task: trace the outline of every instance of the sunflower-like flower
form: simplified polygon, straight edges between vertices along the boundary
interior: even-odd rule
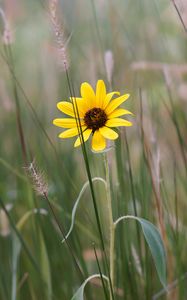
[[[132,123],[119,117],[123,115],[132,114],[131,112],[125,109],[119,107],[122,103],[128,99],[130,95],[126,94],[120,96],[120,92],[113,92],[107,93],[106,90],[105,84],[103,80],[98,80],[95,93],[91,86],[86,82],[82,83],[81,88],[81,98],[74,97],[70,98],[71,102],[64,101],[57,103],[57,108],[62,112],[71,117],[72,118],[58,118],[53,120],[53,124],[59,127],[68,128],[68,129],[59,134],[59,138],[70,138],[76,136],[78,136],[74,144],[74,147],[80,146],[82,139],[80,136],[81,131],[85,143],[92,134],[92,149],[95,151],[103,151],[106,147],[106,139],[113,140],[118,139],[118,133],[111,128],[115,127],[124,126],[132,126]],[[116,94],[118,97],[114,99],[113,98]]]

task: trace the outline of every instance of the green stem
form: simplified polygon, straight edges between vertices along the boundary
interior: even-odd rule
[[[112,223],[112,226],[110,228],[110,275],[113,289],[114,291],[114,249],[115,233],[114,226]]]
[[[114,252],[115,234],[115,230],[113,218],[112,209],[112,202],[110,186],[109,168],[108,163],[107,156],[107,152],[105,155],[105,164],[106,176],[107,190],[106,188],[107,196],[107,205],[109,221],[109,258],[110,270],[110,274],[111,282],[113,290],[114,290]],[[110,294],[110,299],[114,299],[112,297],[111,291]]]

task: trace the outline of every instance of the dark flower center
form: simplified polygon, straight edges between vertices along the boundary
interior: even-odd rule
[[[93,132],[99,129],[99,128],[104,126],[107,120],[107,116],[105,112],[100,108],[93,108],[86,112],[86,113],[84,117],[84,121],[87,126],[88,129],[92,129]]]

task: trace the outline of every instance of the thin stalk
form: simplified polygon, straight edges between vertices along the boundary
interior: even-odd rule
[[[103,66],[105,69],[104,53],[104,49],[102,40],[99,28],[99,24],[98,23],[96,9],[95,5],[95,1],[93,0],[91,0],[92,10],[93,8],[94,23],[96,28],[96,32],[100,48],[101,52],[101,57]]]
[[[107,187],[106,189],[107,201],[107,205],[109,221],[109,259],[110,273],[111,283],[114,291],[114,253],[115,235],[115,231],[113,218],[112,209],[112,203],[110,185],[109,167],[108,165],[107,154],[105,154],[104,157],[105,164],[106,178]],[[112,299],[112,295],[110,292],[110,299]]]
[[[77,269],[79,273],[80,274],[82,279],[84,279],[84,277],[82,273],[82,271],[73,252],[65,236],[64,231],[62,225],[59,220],[54,210],[52,205],[51,204],[47,194],[44,191],[43,196],[45,199],[48,205],[55,220],[56,224],[57,224],[60,231],[62,235],[63,239],[65,239],[66,243],[71,254],[76,267],[77,267]]]
[[[177,181],[176,166],[176,161],[174,161],[174,175],[173,173],[174,179],[174,194],[175,210],[175,217],[176,221],[175,228],[176,239],[177,245],[178,246],[179,229],[178,214],[178,196]]]
[[[1,51],[0,50],[0,54],[2,58],[7,65],[11,74],[11,75],[14,80],[17,87],[21,93],[25,101],[31,112],[31,115],[33,119],[39,127],[44,135],[48,141],[50,145],[53,150],[58,163],[59,163],[59,159],[61,164],[62,162],[62,161],[58,154],[55,146],[44,127],[37,114],[30,100],[22,86],[17,77],[15,71],[10,64],[9,61]],[[69,174],[66,169],[65,167],[63,170],[63,171],[67,176],[74,190],[76,191],[77,189]]]
[[[77,104],[75,99],[75,104],[73,100],[73,108],[75,116],[77,128],[78,128],[79,135],[81,142],[81,146],[84,160],[87,174],[91,192],[95,214],[100,239],[102,248],[104,255],[104,259],[106,266],[109,279],[109,281],[110,291],[112,296],[112,300],[114,300],[113,288],[112,283],[110,276],[110,273],[108,264],[107,259],[104,242],[102,230],[99,216],[99,212],[97,206],[95,194],[93,186],[92,178],[86,148],[84,141],[81,123],[79,115],[78,108]],[[68,86],[71,98],[73,98],[74,90],[73,85],[71,85],[71,82],[67,68],[65,68]],[[102,278],[102,273],[101,276]]]
[[[17,85],[15,81],[13,76],[11,76],[13,88],[14,98],[15,98],[16,112],[16,118],[18,130],[19,137],[21,146],[22,154],[23,161],[26,166],[27,163],[27,155],[25,139],[23,129],[21,117],[20,105],[19,100],[17,88]],[[7,59],[10,63],[12,69],[14,74],[14,61],[12,52],[11,45],[5,45],[4,48]]]
[[[171,2],[172,2],[175,9],[177,13],[182,25],[184,29],[186,34],[187,34],[187,26],[185,24],[181,14],[177,5],[175,1],[176,0],[171,0]]]
[[[26,242],[23,238],[21,234],[19,229],[16,224],[15,224],[11,215],[7,209],[3,201],[0,196],[0,205],[2,208],[2,209],[6,215],[12,229],[12,230],[19,241],[29,260],[34,268],[34,270],[38,273],[40,281],[41,281],[42,285],[44,285],[44,288],[47,288],[47,284],[45,279],[44,278],[36,259],[36,256],[34,257],[28,246]],[[54,293],[50,294],[53,299],[55,299],[53,294]]]
[[[143,152],[145,160],[146,165],[150,175],[152,186],[153,191],[155,198],[155,204],[157,212],[158,218],[158,223],[160,227],[162,237],[165,244],[166,246],[166,240],[167,242],[166,235],[163,212],[162,203],[160,192],[160,188],[159,186],[159,190],[156,185],[154,176],[152,168],[152,159],[153,161],[152,155],[148,141],[145,135],[143,123],[143,112],[142,99],[141,88],[140,91],[140,96],[141,116],[141,134],[143,145]]]
[[[41,273],[36,261],[35,262],[35,258],[32,255],[29,249],[17,228],[12,219],[12,218],[9,213],[5,206],[3,201],[0,196],[0,204],[8,219],[12,228],[20,242],[23,248],[27,254],[32,264],[38,273],[41,275]]]
[[[125,132],[125,141],[127,152],[127,157],[129,168],[129,175],[131,191],[133,203],[133,207],[135,216],[137,217],[138,215],[137,211],[136,198],[134,184],[132,169],[131,160],[130,154],[128,140],[127,141],[126,129]],[[141,265],[143,269],[142,257],[141,240],[140,235],[140,231],[137,223],[136,225],[136,229],[138,241],[138,245],[140,257]]]
[[[169,79],[168,78],[168,73],[166,69],[165,68],[163,72],[165,83],[166,83],[167,93],[168,91],[168,96],[172,110],[173,111],[170,111],[165,103],[166,108],[175,126],[175,128],[177,135],[181,152],[182,157],[183,159],[186,172],[187,174],[187,160],[185,150],[186,144],[185,146],[184,140],[182,136],[181,131],[179,124],[178,119],[176,115],[173,99],[170,83]]]
[[[99,262],[96,249],[95,247],[95,243],[93,243],[93,247],[96,260],[98,268],[100,274],[103,287],[104,291],[105,298],[108,299],[107,289],[106,288],[105,283],[103,279],[101,268]]]
[[[62,225],[59,220],[54,210],[52,205],[51,204],[49,199],[47,193],[43,193],[43,197],[44,197],[50,209],[52,214],[59,229],[62,235],[63,239],[65,239],[65,241],[67,245],[71,255],[73,259],[73,261],[81,278],[81,281],[85,279],[84,276],[84,275],[79,265],[78,260],[77,260],[75,255],[66,238],[64,232]]]

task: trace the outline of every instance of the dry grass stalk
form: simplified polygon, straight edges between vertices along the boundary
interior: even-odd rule
[[[115,294],[119,296],[119,297],[123,297],[124,295],[124,291],[120,288],[115,287]],[[102,286],[101,280],[97,278],[93,278],[92,281],[93,284],[99,287],[103,287]]]
[[[167,238],[165,222],[164,217],[163,202],[160,190],[160,184],[161,180],[160,175],[160,153],[159,149],[157,145],[159,144],[155,136],[154,135],[152,139],[156,145],[156,154],[151,151],[151,146],[148,139],[144,129],[143,122],[143,117],[141,120],[141,130],[143,138],[143,141],[144,153],[148,169],[151,179],[153,192],[155,200],[155,205],[157,216],[158,225],[160,230],[163,241],[168,254],[168,261],[170,266],[173,266],[173,258],[171,250],[169,246],[168,238]],[[168,269],[168,280],[172,282],[173,278],[172,267]],[[142,111],[142,106],[141,109]]]
[[[58,0],[51,0],[50,3],[49,9],[50,13],[50,17],[52,24],[53,30],[55,35],[57,47],[58,47],[59,60],[60,66],[61,64],[66,72],[69,66],[67,53],[66,48],[66,43],[64,39],[64,33],[58,19],[57,12],[57,8]]]
[[[187,27],[185,23],[179,8],[175,0],[171,0],[172,3],[177,13],[181,23],[187,35]]]
[[[157,146],[157,151],[156,161],[151,149],[151,147],[149,141],[145,132],[144,127],[143,113],[141,112],[142,117],[140,123],[141,133],[143,138],[143,142],[144,152],[148,169],[150,174],[152,185],[153,191],[155,198],[155,205],[157,213],[158,219],[158,223],[160,228],[161,234],[165,244],[166,246],[166,233],[165,229],[164,220],[163,209],[161,196],[160,191],[160,163],[159,150]],[[152,134],[151,138],[154,143],[157,144],[157,141],[154,133],[152,130]],[[141,92],[141,98],[143,94]],[[141,106],[141,110],[142,112],[142,108]]]

